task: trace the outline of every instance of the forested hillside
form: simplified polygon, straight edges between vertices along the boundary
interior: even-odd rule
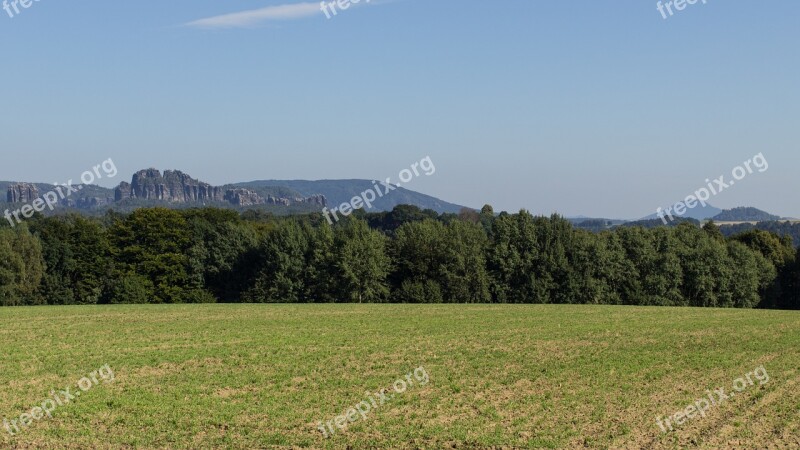
[[[780,219],[780,217],[752,207],[738,207],[736,208],[724,210],[719,214],[713,217],[713,220],[721,222],[726,221],[736,222],[739,221],[750,221],[754,222],[767,221],[776,221]]]
[[[481,213],[443,214],[402,205],[389,213],[367,214],[361,211],[331,227],[320,214],[284,217],[211,208],[182,210],[143,208],[126,215],[110,212],[100,219],[78,216],[36,217],[14,228],[0,228],[0,302],[5,305],[132,303],[258,302],[424,302],[568,303],[736,307],[799,308],[797,252],[790,239],[757,229],[726,238],[713,223],[702,228],[687,222],[674,227],[623,227],[598,233],[577,229],[561,216],[536,217],[526,212],[495,215],[488,205]]]

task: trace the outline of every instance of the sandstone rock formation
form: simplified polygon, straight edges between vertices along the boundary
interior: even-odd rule
[[[224,196],[224,199],[232,204],[239,206],[250,206],[264,204],[266,203],[264,198],[252,191],[240,188],[238,189],[233,189],[227,190]]]
[[[132,189],[130,184],[126,182],[121,182],[119,186],[115,190],[115,201],[119,201],[131,198],[132,193]]]
[[[29,203],[39,197],[39,193],[38,189],[35,185],[28,183],[19,183],[15,184],[9,185],[7,191],[7,202],[12,203]]]
[[[323,207],[327,206],[327,200],[325,196],[320,194],[321,195],[315,195],[305,198],[296,198],[293,200],[297,203],[314,205],[318,206]]]
[[[204,202],[223,201],[223,194],[221,188],[215,187],[207,183],[198,181],[179,171],[165,171],[163,175],[157,170],[153,168],[137,172],[133,175],[131,183],[121,183],[115,191],[115,199],[119,201],[128,198],[151,200],[159,200],[173,203]]]
[[[266,198],[250,189],[217,187],[195,179],[180,171],[164,171],[163,176],[159,170],[151,168],[146,170],[142,170],[134,174],[130,183],[122,182],[115,190],[115,201],[119,202],[128,199],[156,200],[174,203],[191,203],[224,202],[243,207],[259,205],[276,205],[289,206],[293,204],[305,204],[323,207],[328,204],[324,195],[315,195],[307,198],[297,197],[292,199],[267,195]]]
[[[285,198],[275,197],[269,194],[266,200],[266,203],[272,205],[277,205],[288,206],[292,203],[289,199]]]

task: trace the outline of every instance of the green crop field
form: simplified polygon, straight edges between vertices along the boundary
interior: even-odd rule
[[[0,448],[686,448],[798,448],[800,444],[800,312],[593,306],[331,305],[224,305],[0,308],[0,419],[16,420],[17,431],[4,425],[0,432]],[[734,395],[663,433],[656,418],[671,417],[721,387]],[[68,387],[82,395],[51,409],[50,418],[33,409]],[[736,392],[732,386],[747,374],[753,383]],[[31,425],[20,425],[20,416],[33,412],[41,419],[25,418]],[[385,388],[392,398],[378,400],[377,392]],[[401,379],[407,390],[395,389]],[[352,414],[358,404],[364,414]],[[764,368],[757,380],[754,369]],[[336,426],[347,420],[346,430]]]

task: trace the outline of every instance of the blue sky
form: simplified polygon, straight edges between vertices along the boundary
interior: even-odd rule
[[[472,207],[490,203],[500,210],[628,218],[641,217],[681,199],[762,151],[771,165],[765,173],[755,173],[710,201],[719,208],[751,204],[779,215],[799,217],[800,107],[800,2],[720,0],[696,3],[664,21],[653,0],[539,1],[372,0],[327,19],[316,5],[286,0],[130,2],[41,0],[12,18],[0,10],[1,63],[5,74],[0,99],[0,180],[65,181],[110,157],[121,171],[112,186],[140,168],[181,169],[212,184],[260,179],[386,178],[430,154],[438,169],[434,176],[416,179],[407,187]],[[246,15],[218,17],[247,11]]]

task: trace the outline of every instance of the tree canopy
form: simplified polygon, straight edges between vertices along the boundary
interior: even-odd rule
[[[799,309],[800,263],[791,238],[755,228],[728,237],[712,222],[701,227],[688,221],[669,227],[619,227],[597,233],[575,228],[562,216],[538,217],[526,212],[496,214],[489,204],[479,212],[440,215],[404,204],[387,213],[357,212],[332,226],[318,214],[281,217],[209,208],[176,211],[163,208],[143,208],[128,214],[111,213],[101,219],[71,215],[33,218],[26,224],[0,228],[0,304],[11,305],[127,303],[261,302],[552,303],[609,304]]]

